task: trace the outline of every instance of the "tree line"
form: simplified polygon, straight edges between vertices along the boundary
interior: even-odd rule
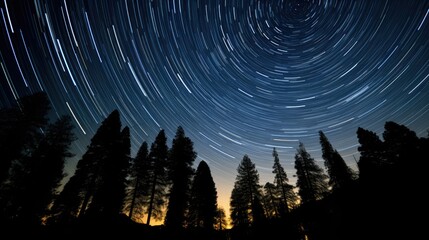
[[[237,169],[237,174],[230,200],[230,215],[231,229],[226,229],[227,217],[224,210],[217,205],[217,191],[208,164],[202,160],[194,170],[193,165],[197,155],[194,149],[192,140],[186,136],[183,128],[179,126],[169,148],[164,130],[160,130],[154,141],[150,145],[145,140],[140,146],[135,157],[131,157],[130,128],[122,126],[119,111],[115,109],[103,120],[77,164],[75,172],[60,189],[60,184],[64,177],[64,163],[73,156],[70,150],[72,143],[75,139],[71,116],[60,116],[55,122],[49,123],[50,102],[46,94],[42,92],[19,98],[17,106],[0,109],[0,221],[1,226],[46,227],[51,229],[70,228],[77,229],[83,226],[128,226],[151,239],[254,239],[282,236],[286,239],[370,239],[404,233],[411,234],[416,222],[410,227],[411,214],[420,214],[423,204],[424,168],[420,167],[429,150],[429,138],[420,138],[408,128],[391,121],[386,122],[382,141],[374,132],[361,128],[357,129],[360,157],[357,163],[358,171],[352,170],[329,141],[324,132],[318,131],[324,167],[319,166],[300,141],[295,154],[296,185],[291,185],[285,170],[281,164],[277,150],[273,148],[273,181],[260,185],[257,168],[248,155],[244,155]],[[164,219],[163,228],[149,228],[151,221]],[[406,190],[406,194],[397,193]]]
[[[42,92],[19,99],[17,106],[0,110],[1,127],[0,131],[1,137],[0,152],[2,156],[0,178],[0,206],[1,210],[0,221],[6,226],[58,226],[103,224],[112,225],[125,222],[124,217],[133,222],[142,222],[149,225],[152,219],[159,220],[164,219],[164,225],[172,232],[185,228],[204,228],[210,230],[226,228],[225,212],[217,206],[217,191],[207,162],[201,161],[195,171],[193,164],[196,157],[192,140],[186,136],[183,128],[179,125],[170,149],[167,145],[167,140],[164,130],[160,130],[154,141],[150,146],[146,141],[142,143],[135,157],[131,157],[130,131],[128,127],[122,127],[118,110],[112,111],[102,122],[87,147],[86,151],[78,162],[74,173],[59,191],[59,187],[64,175],[64,165],[66,160],[74,155],[70,151],[71,144],[76,139],[73,133],[72,119],[68,116],[63,116],[53,123],[48,123],[48,113],[50,109],[50,103],[46,94]]]
[[[304,145],[301,141],[296,151],[294,164],[297,180],[295,187],[289,184],[287,174],[281,165],[275,147],[272,154],[274,161],[273,167],[274,181],[260,185],[258,172],[248,155],[244,156],[238,167],[236,180],[231,195],[232,239],[255,239],[283,237],[287,239],[395,239],[399,238],[410,239],[424,235],[424,225],[417,219],[424,216],[422,212],[426,205],[424,196],[426,191],[424,162],[429,154],[429,136],[419,138],[414,131],[392,121],[387,121],[384,126],[383,142],[375,132],[359,127],[356,132],[359,143],[360,158],[357,162],[358,171],[352,170],[329,141],[323,131],[319,131],[319,139],[325,168],[320,167],[306,150]]]

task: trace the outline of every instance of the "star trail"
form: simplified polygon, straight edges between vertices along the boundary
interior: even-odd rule
[[[272,182],[273,148],[277,149],[282,164],[293,183],[295,171],[293,163],[296,150],[300,140],[316,160],[322,161],[318,131],[323,130],[329,140],[354,170],[359,157],[356,133],[358,126],[382,134],[385,121],[393,121],[405,125],[421,136],[426,136],[429,126],[429,1],[415,0],[408,1],[266,0],[182,0],[96,0],[92,1],[2,0],[0,26],[0,108],[14,105],[19,97],[39,91],[46,91],[52,103],[52,118],[66,114],[73,116],[77,140],[72,147],[77,156],[69,161],[65,171],[72,175],[76,163],[103,119],[114,109],[120,110],[122,124],[131,128],[133,157],[143,141],[153,142],[160,129],[166,129],[169,147],[179,124],[192,141],[198,156],[195,166],[203,159],[209,164],[218,192],[219,204],[228,211],[230,194],[237,174],[236,169],[244,154],[248,154],[257,167],[261,178],[259,183]]]

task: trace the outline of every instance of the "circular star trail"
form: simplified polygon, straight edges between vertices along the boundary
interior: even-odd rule
[[[393,121],[405,125],[421,136],[426,136],[429,120],[429,2],[420,0],[406,1],[350,1],[322,0],[258,1],[244,0],[146,1],[130,0],[88,1],[76,0],[48,1],[2,0],[0,4],[1,11],[0,62],[0,108],[12,106],[19,97],[38,91],[46,91],[52,103],[52,117],[68,114],[73,116],[78,141],[74,143],[75,158],[68,162],[67,171],[72,175],[74,166],[103,119],[116,108],[120,111],[123,125],[131,128],[133,156],[143,140],[152,143],[160,129],[165,129],[169,146],[178,126],[182,126],[193,142],[198,156],[197,161],[206,160],[210,167],[217,186],[220,204],[228,211],[228,200],[236,174],[236,169],[244,154],[248,155],[257,166],[261,177],[260,183],[272,182],[273,148],[277,149],[282,163],[293,182],[294,156],[298,143],[302,141],[311,155],[321,162],[318,131],[322,130],[351,167],[356,169],[355,157],[358,160],[356,129],[360,127],[382,134],[385,121]]]

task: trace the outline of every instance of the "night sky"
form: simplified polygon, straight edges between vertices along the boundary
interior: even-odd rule
[[[8,107],[16,103],[17,98],[42,90],[47,92],[52,104],[52,120],[63,114],[72,115],[78,140],[73,144],[73,152],[77,155],[66,165],[66,171],[72,175],[76,164],[103,119],[116,108],[120,111],[122,124],[131,128],[133,157],[143,141],[153,142],[160,129],[165,129],[169,147],[179,124],[191,139],[198,155],[194,168],[202,159],[209,164],[218,191],[219,205],[228,211],[230,194],[237,174],[237,166],[246,153],[256,165],[260,176],[260,184],[273,181],[272,167],[273,163],[272,150],[276,146],[282,164],[294,185],[294,156],[300,140],[311,154],[323,166],[318,134],[321,129],[350,166],[355,169],[359,157],[356,131],[359,126],[382,135],[384,122],[391,121],[406,125],[420,136],[426,136],[429,126],[429,1],[417,0],[338,1],[224,0],[160,1],[140,0],[51,0],[1,0],[0,49],[0,108]]]

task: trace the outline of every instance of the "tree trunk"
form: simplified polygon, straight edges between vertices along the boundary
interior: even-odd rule
[[[78,217],[79,218],[83,217],[85,213],[89,203],[89,201],[92,195],[94,186],[95,184],[95,175],[91,180],[88,186],[88,188],[85,195],[84,199],[79,212]]]
[[[154,198],[155,194],[155,190],[156,186],[157,175],[154,175],[154,179],[153,180],[151,194],[150,201],[149,205],[148,210],[147,225],[150,225],[150,220],[152,212]]]
[[[137,177],[136,182],[133,194],[132,201],[130,207],[129,215],[129,219],[132,219],[133,212],[136,198],[138,190],[139,184],[139,180]]]

